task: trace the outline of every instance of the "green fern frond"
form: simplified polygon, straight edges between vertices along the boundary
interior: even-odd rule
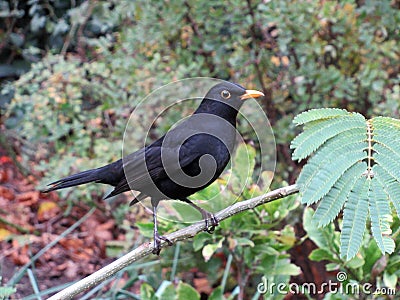
[[[400,182],[400,154],[380,144],[375,144],[374,149],[374,151],[376,151],[373,156],[375,163],[379,165],[384,169],[393,177],[398,181]]]
[[[364,161],[359,163],[355,164],[351,167],[343,174],[325,197],[323,197],[316,211],[315,212],[314,217],[318,223],[318,227],[323,227],[327,225],[334,220],[342,209],[344,204],[347,199],[350,192],[353,188],[358,176],[366,170],[367,165]]]
[[[330,139],[315,154],[315,155],[310,158],[308,162],[304,167],[297,181],[297,182],[303,190],[307,189],[310,184],[311,180],[317,175],[322,167],[327,164],[333,161],[336,161],[338,157],[342,156],[342,154],[348,151],[354,150],[356,148],[361,152],[362,152],[366,144],[361,142],[365,141],[366,137],[364,128],[356,128],[356,129],[342,133],[339,138]]]
[[[389,196],[389,199],[392,201],[393,205],[396,210],[397,214],[400,216],[400,183],[388,173],[380,166],[379,165],[375,165],[373,169],[375,173],[375,178],[381,182],[384,186],[386,192]]]
[[[324,120],[318,123],[299,134],[292,142],[290,148],[295,149],[292,156],[293,160],[302,160],[314,152],[329,139],[346,131],[358,128],[365,128],[365,118],[359,114],[353,114]]]
[[[365,230],[368,213],[368,201],[370,180],[363,176],[358,178],[352,191],[351,191],[345,204],[341,237],[341,241],[340,256],[348,260],[355,256],[360,248]]]
[[[372,233],[382,253],[389,253],[393,252],[395,248],[395,244],[393,240],[388,236],[392,233],[390,226],[390,224],[393,220],[389,203],[389,197],[386,193],[384,187],[385,183],[375,179],[371,180],[371,185],[369,201],[369,210],[371,218],[371,227]]]
[[[376,241],[382,253],[392,253],[395,248],[395,243],[390,236],[392,219],[390,205],[391,201],[396,211],[400,217],[400,120],[384,117],[378,117],[368,120],[359,114],[349,113],[345,110],[329,109],[307,111],[295,118],[295,123],[304,125],[304,130],[292,141],[293,159],[301,160],[313,154],[301,172],[297,181],[302,197],[302,202],[309,205],[321,200],[319,206],[314,215],[318,226],[324,226],[330,223],[344,207],[343,223],[341,238],[341,256],[350,259],[356,254],[360,246],[366,227],[368,215],[370,215],[372,235]]]
[[[400,130],[400,120],[392,118],[379,116],[377,117],[376,117],[371,120],[375,128],[381,125],[385,128],[393,127],[391,128],[395,130]]]
[[[380,144],[390,149],[394,152],[395,152],[399,151],[396,149],[400,149],[400,141],[399,136],[400,132],[392,131],[394,130],[380,129],[374,129],[374,133],[373,142],[379,144]]]
[[[335,108],[328,108],[324,109],[312,109],[308,111],[304,112],[300,114],[294,118],[293,123],[297,125],[302,125],[309,122],[317,120],[321,121],[320,120],[332,118],[340,116],[348,115],[349,113],[347,110]]]
[[[365,157],[365,152],[361,151],[357,148],[354,150],[350,150],[344,155],[337,157],[337,160],[326,164],[318,170],[318,174],[311,178],[310,182],[307,187],[303,192],[302,202],[310,205],[318,201],[323,197],[330,191],[332,187],[343,174],[351,167],[357,163],[362,161]],[[335,167],[338,165],[342,166],[339,168]],[[301,190],[303,188],[300,186]]]

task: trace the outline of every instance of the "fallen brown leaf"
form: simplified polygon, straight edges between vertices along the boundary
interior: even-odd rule
[[[15,194],[14,193],[12,190],[5,187],[1,187],[0,185],[0,197],[2,197],[8,200],[13,200],[15,198]]]
[[[39,192],[37,191],[30,191],[26,192],[19,194],[16,196],[16,200],[20,202],[29,202],[29,204],[32,204],[37,203],[37,202],[39,198]]]
[[[210,294],[212,291],[212,287],[211,287],[209,282],[207,278],[194,278],[193,281],[194,286],[196,290],[200,293]]]
[[[52,201],[44,201],[40,203],[37,215],[38,221],[42,222],[50,219],[56,216],[60,211],[60,209],[56,203]]]

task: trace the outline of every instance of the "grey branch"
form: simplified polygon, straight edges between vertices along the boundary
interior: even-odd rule
[[[48,299],[49,300],[58,300],[71,299],[80,293],[98,285],[102,282],[116,274],[119,271],[144,257],[152,254],[153,248],[153,242],[146,242],[122,257],[87,277],[61,291]],[[296,185],[291,185],[286,187],[281,188],[271,191],[266,194],[244,201],[238,202],[222,210],[215,214],[218,221],[221,221],[239,213],[290,195],[298,192],[299,190]],[[205,229],[205,223],[201,221],[182,229],[164,236],[167,238],[173,243],[191,238]],[[166,247],[167,243],[163,241],[161,247]]]

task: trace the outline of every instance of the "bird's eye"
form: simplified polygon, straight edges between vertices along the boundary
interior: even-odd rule
[[[230,92],[226,90],[224,90],[221,92],[221,96],[226,99],[229,99],[231,96]]]

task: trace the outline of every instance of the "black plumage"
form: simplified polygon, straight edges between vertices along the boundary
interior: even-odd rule
[[[135,190],[141,193],[132,201],[132,205],[147,197],[151,197],[154,221],[154,253],[159,254],[161,240],[166,239],[158,234],[156,213],[159,201],[173,199],[184,201],[200,211],[206,223],[207,231],[211,232],[218,223],[213,215],[191,202],[187,197],[196,192],[206,187],[218,178],[229,162],[236,138],[236,119],[238,111],[246,99],[264,96],[260,91],[246,90],[242,86],[228,82],[223,82],[212,87],[208,92],[195,112],[189,117],[173,128],[165,135],[151,144],[119,160],[105,166],[75,174],[51,183],[43,193],[92,182],[107,184],[114,186],[114,190],[105,198],[108,198],[129,190]]]

